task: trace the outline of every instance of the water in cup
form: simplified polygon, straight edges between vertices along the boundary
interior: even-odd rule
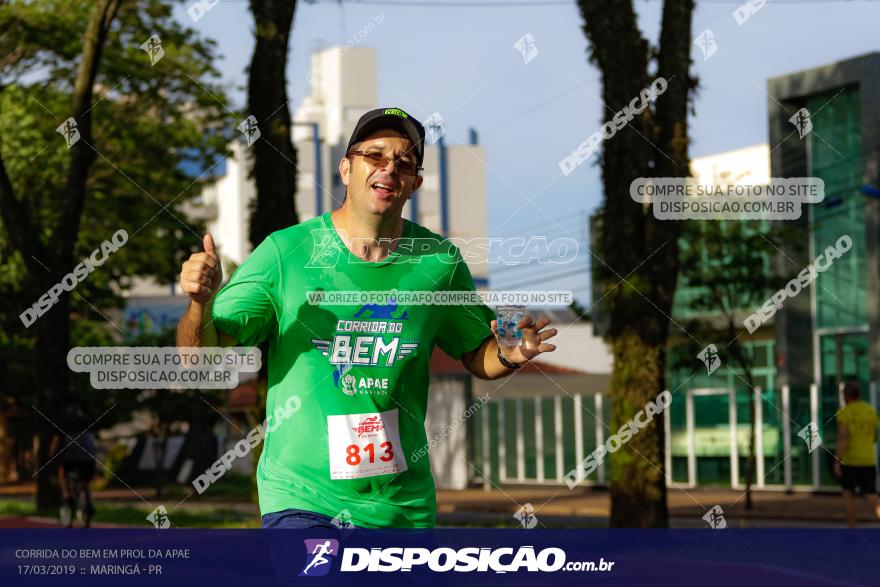
[[[508,346],[518,346],[522,344],[522,332],[518,325],[525,315],[525,306],[498,306],[496,309],[497,331],[501,344]]]

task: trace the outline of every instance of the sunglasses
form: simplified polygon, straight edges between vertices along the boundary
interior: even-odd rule
[[[347,156],[358,155],[363,157],[370,166],[376,168],[385,168],[390,161],[394,161],[396,170],[402,175],[411,176],[417,175],[423,168],[410,161],[399,158],[388,157],[378,152],[350,151]]]

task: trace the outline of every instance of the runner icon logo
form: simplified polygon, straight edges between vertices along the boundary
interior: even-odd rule
[[[704,364],[707,369],[707,374],[711,375],[721,364],[721,361],[716,347],[714,344],[710,344],[701,351],[697,356]]]
[[[311,577],[328,575],[332,561],[338,555],[338,541],[334,539],[306,539],[304,541],[307,554],[306,563],[299,576],[306,576]]]
[[[706,521],[713,530],[721,530],[727,528],[727,523],[723,514],[723,510],[720,505],[716,505],[708,511],[702,518],[702,519]]]

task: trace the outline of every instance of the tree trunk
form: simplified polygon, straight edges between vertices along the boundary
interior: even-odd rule
[[[693,0],[665,0],[657,63],[658,76],[667,79],[667,89],[657,98],[655,108],[647,108],[603,143],[602,174],[605,195],[595,272],[604,285],[610,325],[606,333],[615,356],[610,394],[613,404],[613,418],[608,434],[615,433],[650,401],[654,401],[665,386],[665,349],[678,271],[678,238],[682,229],[680,221],[656,221],[651,210],[632,201],[629,192],[632,181],[641,177],[683,177],[688,175],[687,136],[687,105],[694,84],[689,75]],[[648,72],[650,54],[648,42],[641,36],[631,1],[611,0],[579,0],[585,32],[591,43],[591,59],[602,73],[604,111],[600,120],[608,121],[651,85],[653,78]],[[660,416],[611,456],[611,527],[663,527],[668,525],[664,465],[665,461],[664,424]]]
[[[80,135],[80,140],[70,147],[70,162],[60,198],[62,212],[57,225],[49,228],[52,235],[52,246],[45,247],[38,236],[41,232],[34,225],[24,202],[18,199],[3,164],[0,159],[0,212],[12,244],[22,255],[32,278],[36,299],[73,269],[73,250],[77,239],[86,193],[86,179],[96,154],[92,146],[91,117],[90,111],[94,85],[108,31],[117,13],[121,0],[99,0],[94,5],[83,40],[82,61],[75,80],[71,113]],[[39,471],[48,460],[48,442],[53,434],[63,434],[58,430],[57,413],[54,417],[45,410],[57,411],[68,398],[68,370],[66,357],[69,347],[70,296],[62,293],[53,308],[36,321],[35,356],[42,368],[35,383],[36,395],[35,407],[47,416],[35,415],[36,429],[39,439],[36,467]],[[52,467],[47,467],[37,475],[37,508],[46,509],[59,503],[59,494],[52,481]]]
[[[60,504],[60,489],[55,482],[56,461],[43,468],[49,460],[48,451],[52,435],[61,435],[61,448],[71,441],[64,434],[76,434],[67,428],[61,410],[68,404],[69,372],[67,365],[67,355],[69,348],[70,320],[70,296],[61,295],[54,307],[41,317],[33,326],[38,328],[34,354],[38,359],[37,363],[43,367],[36,367],[35,376],[38,377],[35,407],[40,412],[34,413],[35,428],[39,438],[36,467],[37,473],[37,487],[36,504],[38,509],[43,510],[50,509]],[[54,271],[51,275],[58,278],[52,283],[57,283],[60,278]]]
[[[295,0],[251,0],[250,7],[255,20],[255,45],[249,72],[248,100],[249,114],[256,118],[262,136],[251,147],[253,154],[253,177],[256,188],[256,198],[252,210],[249,235],[251,244],[256,247],[272,232],[299,223],[295,205],[296,167],[297,159],[291,136],[292,125],[286,88],[286,70],[289,38],[296,4]]]
[[[745,470],[745,510],[753,510],[752,489],[755,474],[756,452],[756,400],[754,392],[755,387],[751,367],[743,349],[736,337],[734,321],[730,320],[728,336],[734,341],[731,345],[731,354],[744,375],[748,389],[749,404],[749,452]],[[740,458],[737,453],[734,458]]]
[[[166,426],[160,426],[157,430],[159,435],[158,452],[156,459],[156,473],[154,481],[154,485],[156,493],[156,499],[161,499],[165,481],[165,475],[164,462],[168,436],[169,432]]]
[[[657,416],[622,448],[611,456],[612,463],[610,484],[611,510],[610,527],[666,527],[668,523],[665,479],[663,470],[664,456],[664,421],[662,416]],[[647,343],[637,332],[630,332],[615,338],[612,342],[614,365],[612,375],[613,415],[610,433],[614,433],[648,403],[655,400],[659,389],[663,388],[663,347]]]

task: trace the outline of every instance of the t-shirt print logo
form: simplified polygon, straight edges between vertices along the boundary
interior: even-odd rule
[[[379,337],[357,337],[361,340],[380,339],[373,347],[373,360],[360,362],[351,360],[339,360],[340,356],[351,358],[350,338],[346,336],[338,345],[334,344],[333,348],[338,350],[330,362],[334,365],[347,368],[339,369],[334,378],[337,385],[340,378],[353,366],[377,366],[382,359],[386,362],[380,366],[393,366],[394,362],[406,358],[418,348],[418,343],[400,343],[397,338],[387,344]],[[317,350],[325,357],[329,357],[331,350],[331,341],[313,338],[311,341]],[[366,349],[368,344],[358,341],[356,348]],[[370,340],[367,342],[376,342],[375,340]]]
[[[362,419],[357,426],[353,427],[352,430],[362,439],[375,436],[385,428],[381,420],[380,416],[367,417]]]
[[[376,319],[391,319],[404,320],[408,319],[408,312],[404,310],[398,317],[394,315],[398,310],[398,305],[395,298],[392,297],[389,304],[365,304],[354,314],[354,318],[361,318],[367,312],[369,312],[369,318]]]
[[[342,390],[345,394],[350,396],[356,393],[355,385],[356,387],[356,381],[353,375],[348,374],[343,376],[341,380],[342,384]]]
[[[351,395],[353,380],[348,380],[344,375],[354,367],[393,367],[394,363],[414,353],[418,348],[418,342],[402,342],[401,337],[405,322],[409,317],[408,312],[399,307],[395,300],[388,304],[366,304],[361,306],[351,319],[339,319],[336,325],[336,331],[332,340],[314,338],[310,340],[322,355],[330,359],[330,364],[335,366],[334,383],[338,388],[342,381],[344,392]]]

